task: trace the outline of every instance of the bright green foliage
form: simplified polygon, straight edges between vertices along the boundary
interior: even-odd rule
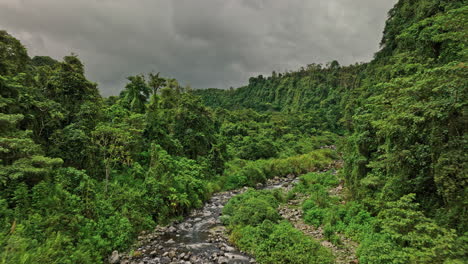
[[[153,94],[146,113],[146,127],[144,132],[145,136],[148,140],[153,141],[160,145],[172,155],[183,156],[204,163],[209,164],[213,171],[212,173],[221,173],[224,167],[226,152],[225,144],[219,140],[219,127],[213,117],[212,113],[204,106],[203,106],[198,98],[184,91],[175,80],[168,80],[166,87],[162,89],[160,94]]]
[[[376,56],[371,71],[376,76],[366,78],[363,85],[359,90],[360,94],[354,103],[360,106],[354,109],[353,124],[345,152],[347,182],[355,198],[366,199],[375,206],[388,201],[394,201],[409,193],[416,193],[416,199],[429,214],[435,215],[439,222],[463,232],[467,227],[465,205],[467,198],[466,194],[467,178],[466,139],[465,132],[467,125],[465,115],[468,100],[467,96],[466,37],[466,7],[456,8],[461,5],[459,1],[420,1],[400,1],[391,12],[384,36],[384,48]]]
[[[454,228],[462,233],[467,229],[466,215],[467,155],[466,129],[467,85],[467,7],[463,0],[412,0],[398,2],[389,14],[381,43],[382,47],[371,63],[342,67],[335,61],[324,66],[312,64],[296,72],[250,78],[248,86],[226,91],[211,89],[195,92],[210,106],[230,109],[249,108],[264,111],[273,116],[279,111],[286,113],[297,112],[305,113],[313,122],[296,119],[297,123],[306,123],[309,131],[326,129],[345,134],[343,154],[346,164],[346,182],[354,199],[365,199],[367,203],[376,209],[387,201],[394,201],[407,194],[414,193],[423,210],[429,215],[436,217],[437,221]],[[236,156],[244,159],[273,158],[287,152],[289,157],[297,147],[283,148],[293,136],[280,130],[285,125],[274,121],[276,132],[260,125],[267,118],[250,115],[243,126],[231,121],[223,124],[223,133],[237,139],[232,152]],[[222,114],[228,121],[232,117]]]
[[[8,77],[4,77],[0,76],[0,109],[3,111],[0,114],[0,186],[5,186],[13,182],[24,181],[31,183],[37,182],[44,178],[49,172],[52,167],[62,164],[62,159],[54,159],[43,156],[43,152],[41,146],[35,143],[31,137],[31,131],[19,129],[19,123],[24,119],[24,115],[20,114],[10,114],[7,112],[11,111],[11,106],[18,102],[18,95],[16,92],[16,88],[23,88],[20,84]],[[2,198],[8,195],[3,193]]]
[[[99,124],[96,128],[92,133],[93,139],[93,143],[99,147],[100,153],[103,158],[103,162],[105,167],[106,192],[111,170],[114,166],[118,164],[129,166],[132,164],[131,154],[129,151],[134,140],[131,131],[127,128],[122,128],[114,126],[110,126],[106,124]]]
[[[145,104],[148,99],[150,90],[145,80],[143,75],[138,75],[136,76],[132,76],[128,77],[129,83],[125,86],[125,90],[121,92],[122,101],[123,105],[131,111],[138,113],[145,113]]]
[[[276,223],[280,218],[280,217],[276,209],[279,204],[276,197],[270,191],[257,191],[250,189],[250,190],[241,195],[236,196],[230,200],[223,209],[223,219],[225,224],[232,226],[242,225],[240,226],[250,225],[254,226],[261,223],[266,220],[269,220]]]
[[[230,238],[239,248],[254,255],[259,263],[295,263],[299,264],[312,263],[333,263],[333,259],[331,253],[317,242],[298,231],[289,223],[285,221],[281,221],[277,209],[282,197],[281,192],[265,191],[257,191],[251,189],[244,193],[235,197],[229,201],[223,209],[223,219],[225,223],[232,230]]]
[[[211,114],[198,100],[182,90],[175,80],[170,80],[159,96],[155,91],[167,81],[155,75],[148,85],[142,76],[132,78],[121,98],[109,98],[103,102],[95,85],[85,78],[83,65],[76,56],[65,57],[62,63],[46,57],[36,57],[30,60],[21,44],[6,33],[2,33],[1,43],[2,71],[0,79],[0,263],[99,263],[114,249],[122,250],[129,247],[139,231],[187,213],[191,208],[200,207],[213,191],[219,191],[221,187],[214,181],[216,174],[223,171],[226,148],[218,140],[218,127]],[[159,129],[169,142],[176,142],[177,152],[174,148],[162,149],[157,143],[164,138],[150,133],[150,125],[159,124]],[[162,103],[156,107],[146,112],[149,86],[153,89],[153,99]],[[161,111],[157,116],[151,111]]]
[[[48,56],[34,56],[31,60],[31,64],[36,67],[41,67],[48,66],[52,68],[53,68],[59,64],[60,63],[56,60]]]
[[[269,178],[276,176],[286,176],[290,174],[298,175],[312,171],[322,169],[330,165],[336,156],[335,153],[327,149],[319,149],[306,154],[293,156],[292,157],[252,161],[248,161],[236,159],[228,163],[224,174],[226,178],[222,179],[226,189],[231,189],[238,188],[242,186],[253,186],[257,183],[263,183]]]
[[[152,95],[157,94],[158,90],[166,84],[166,80],[165,79],[160,77],[160,73],[159,72],[156,74],[150,73],[149,76],[148,86],[151,88],[151,93],[154,94]]]
[[[21,43],[4,31],[0,31],[0,263],[100,263],[113,249],[126,250],[140,231],[181,216],[198,207],[215,191],[255,185],[275,176],[298,175],[327,168],[339,155],[323,146],[337,145],[345,162],[343,178],[347,201],[329,195],[328,190],[338,185],[338,179],[332,174],[306,174],[288,198],[300,191],[311,196],[303,205],[305,222],[322,227],[327,239],[340,246],[339,232],[361,243],[358,252],[360,263],[466,263],[467,227],[467,117],[467,8],[464,0],[401,0],[390,10],[380,49],[370,63],[341,66],[335,61],[324,66],[312,64],[297,71],[250,78],[248,86],[226,91],[212,89],[195,91],[183,87],[174,79],[166,79],[157,74],[131,76],[120,97],[101,98],[96,85],[86,79],[84,66],[76,55],[66,56],[61,62],[45,56],[29,57]],[[276,208],[280,196],[250,191],[227,206],[225,220],[232,230],[232,239],[241,248],[255,255],[260,263],[330,263],[330,253],[286,223],[280,223]]]
[[[149,170],[145,178],[145,186],[148,192],[148,199],[155,199],[157,203],[154,206],[154,212],[160,219],[164,219],[170,216],[188,212],[190,208],[196,208],[201,206],[203,201],[209,198],[209,194],[214,190],[209,190],[209,185],[204,174],[204,168],[192,160],[185,158],[176,158],[172,157],[163,149],[158,145],[152,144],[151,149],[151,158]],[[162,205],[157,206],[158,203]]]
[[[321,264],[334,263],[332,255],[329,250],[320,245],[318,242],[306,236],[296,229],[289,223],[284,221],[277,224],[273,224],[265,220],[259,227],[248,226],[238,231],[237,236],[242,236],[237,243],[241,249],[248,251],[253,253],[259,263],[265,263],[280,264],[284,263],[303,264]],[[251,238],[252,234],[255,237]]]
[[[391,202],[387,203],[386,208],[380,212],[373,233],[362,231],[363,240],[359,252],[360,258],[363,263],[462,263],[465,252],[459,248],[455,239],[455,233],[439,226],[432,220],[424,216],[418,209],[418,205],[413,203],[414,197],[414,193],[401,198],[396,202]]]
[[[278,75],[275,73],[271,76],[266,78],[261,75],[257,77],[249,78],[249,86],[223,92],[215,89],[199,90],[195,91],[195,94],[200,95],[208,106],[221,107],[231,109],[236,109],[244,107],[262,111],[274,111],[278,110],[287,111],[301,111],[307,113],[308,118],[315,121],[316,128],[325,129],[336,132],[342,131],[338,121],[342,116],[340,110],[340,105],[346,104],[345,95],[348,90],[355,89],[359,84],[359,78],[366,65],[353,65],[345,67],[341,67],[336,60],[324,66],[315,64],[311,64],[297,72],[290,72]]]
[[[443,261],[451,261],[457,263],[463,259],[463,250],[459,250],[454,230],[448,230],[436,224],[434,220],[426,217],[419,209],[419,205],[414,203],[415,195],[411,194],[403,197],[396,202],[387,202],[376,217],[373,217],[361,203],[355,201],[344,203],[339,198],[330,196],[327,190],[338,185],[337,176],[330,174],[311,173],[301,177],[299,184],[292,190],[292,194],[299,192],[307,194],[311,197],[303,203],[302,208],[304,212],[304,221],[316,227],[322,227],[326,239],[339,246],[341,241],[337,233],[344,234],[361,243],[358,252],[360,263],[446,263]]]
[[[4,76],[13,75],[20,72],[25,72],[29,59],[26,49],[22,45],[19,41],[10,35],[4,30],[0,30],[0,75]]]
[[[63,62],[59,64],[50,77],[45,88],[45,95],[49,98],[59,103],[63,109],[65,116],[64,124],[67,125],[71,123],[79,123],[83,122],[83,115],[86,115],[87,119],[91,119],[96,122],[98,110],[89,110],[85,108],[89,107],[98,108],[99,106],[100,96],[98,91],[96,85],[88,81],[84,75],[84,66],[76,56],[65,56]]]
[[[335,187],[339,184],[339,181],[336,175],[330,172],[319,173],[313,172],[315,173],[310,173],[300,176],[300,180],[299,183],[294,187],[297,189],[303,190],[307,190],[311,188],[315,188],[317,186],[322,186],[326,188],[330,188]]]
[[[386,209],[382,210],[379,214],[381,233],[388,234],[389,238],[400,248],[399,254],[407,260],[404,262],[419,263],[440,263],[449,258],[452,253],[454,240],[454,233],[438,226],[431,220],[425,217],[417,208],[418,205],[413,203],[414,198],[414,194],[410,194],[395,202],[390,202],[386,205]]]

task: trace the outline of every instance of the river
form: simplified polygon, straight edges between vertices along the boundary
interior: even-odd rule
[[[163,227],[158,227],[152,232],[146,233],[139,237],[138,241],[139,247],[134,252],[132,257],[126,256],[119,256],[115,250],[109,260],[110,263],[132,264],[140,264],[197,263],[212,263],[235,264],[256,263],[255,259],[247,254],[238,250],[227,241],[225,229],[220,220],[222,209],[229,199],[247,190],[247,187],[243,189],[218,193],[213,195],[209,201],[207,201],[201,209],[195,210],[186,218],[182,221],[176,222],[169,226]],[[295,179],[294,177],[282,178],[276,178],[270,180],[264,185],[257,187],[263,189],[273,189],[291,186]]]

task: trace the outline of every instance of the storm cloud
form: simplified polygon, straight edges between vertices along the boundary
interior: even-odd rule
[[[0,0],[0,27],[22,41],[31,56],[46,55],[59,59],[73,52],[79,56],[86,66],[86,74],[89,79],[96,82],[104,95],[117,94],[124,86],[127,76],[140,73],[159,72],[164,76],[176,78],[183,84],[189,84],[195,88],[221,88],[238,87],[245,84],[249,77],[276,71],[294,70],[311,63],[323,63],[337,59],[342,65],[370,60],[378,48],[388,11],[397,0],[78,0]]]

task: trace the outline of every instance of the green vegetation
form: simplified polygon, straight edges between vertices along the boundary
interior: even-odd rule
[[[328,164],[329,166],[337,155],[329,149],[321,149],[306,154],[288,157],[289,158],[280,158],[264,160],[249,161],[247,160],[236,159],[227,163],[227,167],[225,171],[225,177],[222,178],[223,184],[227,189],[233,189],[245,186],[249,186],[253,187],[256,183],[264,183],[269,178],[276,176],[286,176],[290,174],[297,175],[316,170],[324,169]]]
[[[250,110],[226,111],[209,109],[195,96],[173,79],[165,79],[156,74],[130,76],[124,89],[118,97],[101,98],[95,85],[84,77],[84,66],[76,56],[67,56],[60,62],[47,57],[29,58],[24,47],[10,35],[1,31],[2,71],[0,78],[0,189],[0,263],[99,263],[113,250],[124,250],[130,246],[140,231],[185,215],[193,208],[199,207],[216,191],[254,185],[274,176],[296,175],[327,166],[336,156],[328,149],[319,150],[320,146],[332,144],[338,138],[334,133],[313,129],[315,121],[304,114],[260,113]]]
[[[241,249],[254,255],[259,263],[309,263],[334,263],[331,253],[317,242],[298,231],[288,222],[280,219],[277,209],[278,205],[283,198],[281,192],[248,190],[248,191],[231,199],[223,210],[223,220],[231,231],[231,241]]]
[[[303,205],[305,222],[322,228],[327,239],[339,246],[343,234],[359,243],[358,255],[361,263],[466,263],[468,221],[467,162],[466,113],[468,100],[467,29],[468,8],[462,0],[400,0],[389,13],[380,49],[370,63],[341,66],[336,61],[323,65],[311,64],[297,71],[250,78],[248,86],[226,91],[211,89],[194,91],[158,74],[130,76],[120,95],[102,98],[96,85],[85,78],[85,67],[75,54],[58,61],[46,56],[30,57],[21,43],[5,31],[0,31],[0,263],[101,263],[112,250],[123,250],[129,247],[139,232],[180,217],[198,207],[216,191],[254,185],[274,176],[298,175],[325,168],[339,157],[334,151],[319,148],[337,144],[345,165],[340,179],[331,174],[306,174],[294,191],[311,196]],[[250,191],[231,201],[225,209],[225,221],[232,232],[230,237],[240,248],[255,255],[262,263],[327,263],[331,261],[330,253],[280,219],[276,211],[277,205],[283,198],[275,193]],[[345,197],[330,196],[328,190],[338,185],[340,180],[344,183]]]
[[[219,148],[219,130],[211,113],[173,80],[168,80],[168,86],[161,89],[161,94],[154,94],[142,76],[130,77],[122,96],[102,99],[95,85],[85,79],[83,66],[76,56],[65,57],[63,62],[43,58],[29,59],[24,48],[13,37],[1,31],[2,71],[0,78],[0,189],[0,263],[99,263],[111,250],[128,248],[138,232],[186,213],[192,208],[201,206],[213,191],[220,190],[216,183],[217,171],[223,171],[225,151]]]
[[[242,87],[234,90],[224,91],[214,89],[198,90],[194,91],[195,94],[201,96],[205,104],[212,107],[218,107],[232,110],[246,108],[253,109],[257,111],[277,111],[301,113],[304,119],[313,120],[309,129],[315,129],[340,133],[344,132],[339,120],[343,117],[343,109],[349,97],[348,92],[358,88],[367,65],[359,64],[343,67],[334,61],[324,66],[317,64],[311,64],[297,72],[289,72],[282,74],[273,73],[268,77],[259,76],[250,78],[248,86]]]
[[[466,252],[466,236],[457,237],[455,232],[440,226],[432,219],[425,217],[418,204],[414,202],[415,194],[405,195],[397,201],[387,202],[382,210],[375,215],[368,211],[364,205],[358,201],[345,202],[342,196],[330,196],[328,190],[339,185],[338,177],[329,173],[312,173],[302,176],[298,185],[289,193],[290,197],[302,193],[310,196],[302,205],[305,222],[316,227],[323,227],[325,238],[339,247],[343,243],[337,234],[343,234],[361,243],[357,253],[361,263],[463,263]]]
[[[333,236],[335,231],[344,233],[361,243],[359,253],[361,263],[460,263],[466,260],[467,210],[467,148],[466,129],[468,125],[466,117],[467,99],[467,8],[464,1],[411,0],[398,2],[390,12],[382,41],[382,48],[370,63],[343,67],[334,62],[323,66],[312,65],[297,72],[291,72],[264,77],[251,78],[248,86],[224,92],[211,89],[197,92],[207,105],[231,109],[242,107],[265,111],[302,112],[318,120],[314,129],[333,131],[343,136],[340,147],[345,163],[343,176],[347,194],[347,202],[339,216],[329,214],[339,209],[335,208],[334,198],[319,198],[326,195],[327,185],[315,186],[316,190],[308,190],[318,198],[305,203],[306,221],[314,225],[322,225],[331,240],[340,243]],[[363,230],[376,230],[368,236],[360,236]]]

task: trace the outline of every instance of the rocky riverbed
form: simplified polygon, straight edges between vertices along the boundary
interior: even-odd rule
[[[110,263],[132,264],[191,263],[195,264],[214,263],[233,264],[256,263],[254,258],[230,245],[227,239],[225,229],[220,220],[221,211],[230,198],[247,190],[247,188],[242,189],[218,193],[214,195],[201,209],[195,210],[184,220],[165,227],[159,226],[152,232],[142,233],[138,240],[136,248],[131,254],[120,254],[115,250],[109,258]],[[292,175],[286,178],[275,178],[270,180],[264,185],[258,185],[257,188],[268,189],[281,188],[291,186],[296,179]]]

